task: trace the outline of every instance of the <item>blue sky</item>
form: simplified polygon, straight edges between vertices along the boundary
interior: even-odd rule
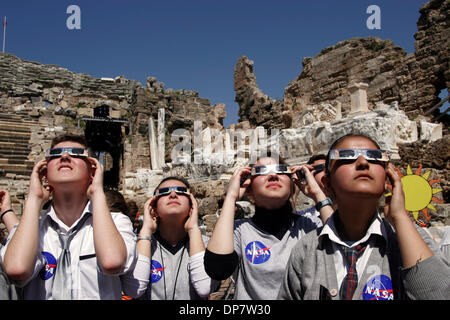
[[[222,0],[165,0],[153,1],[123,0],[45,1],[3,0],[0,5],[0,18],[7,17],[6,51],[26,60],[61,66],[75,72],[86,73],[96,77],[115,77],[119,75],[144,83],[147,77],[152,76],[165,83],[165,88],[196,90],[201,97],[210,99],[211,103],[226,103],[228,116],[224,121],[225,126],[238,121],[238,105],[234,102],[233,69],[239,56],[245,55],[255,61],[255,72],[259,87],[267,94],[276,99],[282,98],[286,86],[301,73],[301,62],[304,57],[315,56],[324,48],[353,37],[377,36],[383,39],[390,39],[409,53],[414,51],[414,34],[417,30],[416,23],[419,17],[419,9],[426,0],[370,0],[322,1],[290,0]],[[70,15],[66,13],[67,6],[77,4],[81,11],[81,30],[69,30],[65,24]],[[381,10],[381,29],[369,30],[365,24],[370,15],[365,12],[369,5],[378,5]]]

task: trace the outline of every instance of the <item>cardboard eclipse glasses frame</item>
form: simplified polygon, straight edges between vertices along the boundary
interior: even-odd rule
[[[177,194],[185,195],[189,196],[190,193],[187,187],[180,186],[177,186],[173,187],[164,187],[156,189],[155,188],[154,195],[154,196],[158,196],[157,197],[170,194],[172,190]]]
[[[331,160],[351,160],[355,161],[359,156],[363,156],[367,161],[373,161],[386,162],[390,161],[388,153],[378,149],[331,149],[329,158],[328,167],[329,171],[331,164]]]
[[[266,175],[272,172],[278,174],[286,174],[290,175],[292,173],[287,165],[281,164],[272,164],[274,165],[270,165],[252,166],[251,171],[250,176]]]
[[[66,148],[51,148],[46,150],[45,152],[45,156],[46,160],[48,160],[52,158],[61,157],[66,151],[70,156],[75,157],[88,157],[89,155],[88,149],[76,147],[70,147]]]

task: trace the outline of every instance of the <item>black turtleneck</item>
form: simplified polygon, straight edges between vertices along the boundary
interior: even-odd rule
[[[292,209],[290,202],[287,202],[282,208],[271,210],[266,209],[258,207],[255,208],[255,214],[251,219],[256,226],[266,232],[274,236],[280,240],[284,237],[291,224],[292,220],[295,216]]]
[[[295,216],[289,201],[282,208],[271,210],[258,207],[255,208],[255,213],[251,220],[259,229],[274,236],[280,240],[282,239],[290,227],[291,223]],[[231,276],[238,265],[239,261],[238,254],[234,251],[230,254],[217,254],[206,249],[204,259],[205,271],[212,279],[219,280],[224,280]]]

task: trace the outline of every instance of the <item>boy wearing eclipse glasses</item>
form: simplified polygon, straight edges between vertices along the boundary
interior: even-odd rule
[[[8,276],[20,286],[24,288],[24,299],[74,300],[81,299],[121,299],[121,284],[119,275],[128,271],[135,261],[136,242],[130,219],[126,216],[119,213],[110,213],[107,205],[103,188],[103,167],[97,159],[90,157],[85,140],[82,136],[65,135],[54,138],[51,147],[45,153],[45,159],[41,160],[35,165],[31,174],[29,191],[20,223],[10,234],[7,245],[1,252]],[[52,196],[52,204],[44,214],[40,216],[42,206]]]
[[[357,133],[351,133],[337,139],[330,148],[326,161],[326,175],[323,181],[337,204],[337,209],[322,228],[308,234],[299,241],[292,249],[278,298],[283,299],[320,300],[375,300],[420,299],[449,299],[450,269],[440,258],[439,249],[428,234],[412,222],[406,211],[404,194],[401,180],[390,163],[388,155],[381,150],[377,142],[368,136]],[[378,209],[378,200],[383,197],[388,182],[392,185],[392,193],[386,197],[383,217]]]

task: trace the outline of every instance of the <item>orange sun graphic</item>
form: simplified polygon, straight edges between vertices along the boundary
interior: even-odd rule
[[[431,204],[431,200],[437,203],[445,203],[433,196],[443,190],[432,188],[432,184],[439,182],[440,178],[433,180],[428,180],[432,171],[428,171],[421,175],[422,163],[419,167],[413,175],[413,173],[409,164],[406,171],[408,173],[404,176],[399,169],[395,168],[400,176],[405,197],[405,208],[414,218],[418,222],[422,225],[425,225],[419,221],[419,211],[423,212],[424,216],[428,222],[432,217],[428,214],[428,208],[436,212],[436,208]],[[388,188],[392,190],[392,186],[388,185]],[[391,193],[386,195],[387,196],[391,195]]]

